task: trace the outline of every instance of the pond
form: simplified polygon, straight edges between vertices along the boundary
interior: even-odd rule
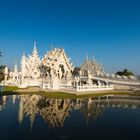
[[[104,140],[102,139],[112,140],[116,139],[117,140],[140,140],[140,96],[120,95],[114,95],[98,97],[83,99],[59,99],[49,98],[39,95],[33,94],[31,95],[18,95],[0,96],[0,139],[3,140],[19,139],[20,140],[35,140],[44,139],[51,140],[55,139],[60,140],[66,139],[79,140],[77,139],[85,140],[89,140],[93,139],[97,140]]]

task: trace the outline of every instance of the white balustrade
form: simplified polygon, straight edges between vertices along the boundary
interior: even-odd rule
[[[91,86],[85,85],[81,86],[77,85],[76,88],[77,91],[95,91],[108,90],[113,90],[113,86],[106,85],[100,86],[93,85]]]

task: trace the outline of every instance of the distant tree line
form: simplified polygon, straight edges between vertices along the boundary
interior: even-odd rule
[[[122,76],[134,76],[134,74],[130,71],[127,69],[122,70],[124,71],[120,71],[116,72],[117,75]]]
[[[4,80],[4,71],[5,67],[6,66],[2,65],[0,67],[0,82]],[[2,53],[0,51],[0,57],[2,57]]]
[[[0,67],[0,82],[4,80],[4,71],[5,67],[6,66],[2,65]]]

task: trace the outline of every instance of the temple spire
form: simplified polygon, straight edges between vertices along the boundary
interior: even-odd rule
[[[18,72],[17,63],[18,62],[15,62],[14,71],[16,74]]]
[[[22,58],[23,59],[27,58],[25,56],[25,51],[23,51]]]
[[[95,61],[95,58],[93,54],[92,59],[92,61],[91,61],[94,65]]]
[[[36,41],[34,41],[34,46],[32,54],[35,55],[37,55],[37,50],[36,45]]]
[[[92,55],[92,59],[94,62],[95,58],[94,55]]]
[[[34,41],[34,51],[36,48],[36,41]]]
[[[88,53],[86,51],[85,62],[88,62]]]
[[[25,75],[26,69],[26,58],[25,53],[24,51],[21,59],[21,69],[22,77],[26,76]]]

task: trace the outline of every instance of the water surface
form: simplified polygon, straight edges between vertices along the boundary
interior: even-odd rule
[[[38,95],[12,95],[8,96],[0,96],[0,139],[3,140],[19,139],[22,140],[28,140],[51,139],[49,140],[58,139],[72,139],[76,140],[80,139],[87,140],[95,139],[100,140],[107,139],[114,140],[114,139],[118,140],[122,139],[125,140],[140,140],[140,97],[136,96],[125,96],[117,95],[111,96],[97,97],[85,99],[58,99],[48,98],[44,96]]]

